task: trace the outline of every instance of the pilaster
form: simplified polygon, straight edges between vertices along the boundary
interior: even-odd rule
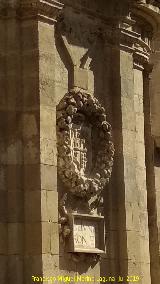
[[[143,73],[144,65],[148,60],[150,51],[150,47],[141,39],[141,35],[134,28],[137,23],[133,16],[131,20],[126,22],[121,20],[116,28],[115,27],[108,33],[114,35],[111,37],[106,33],[108,43],[112,48],[112,58],[113,62],[112,71],[113,76],[112,79],[115,83],[112,89],[113,95],[113,117],[118,117],[114,126],[114,141],[116,150],[113,177],[113,187],[117,187],[118,194],[115,199],[117,206],[118,213],[117,230],[120,245],[119,252],[116,257],[118,257],[120,265],[119,272],[122,275],[138,275],[140,278],[139,283],[151,283],[150,274],[150,266],[148,221],[147,204],[146,178],[145,159],[144,130],[143,95]],[[116,40],[113,39],[116,35]]]
[[[54,41],[54,25],[56,22],[56,18],[63,6],[58,1],[4,1],[0,7],[1,35],[1,63],[0,82],[3,83],[1,100],[2,100],[0,112],[5,126],[0,128],[3,133],[1,140],[3,160],[1,164],[1,196],[3,219],[1,222],[2,239],[0,242],[0,263],[3,268],[4,273],[1,273],[1,283],[13,283],[18,284],[27,283],[33,283],[32,276],[49,276],[55,272],[55,267],[58,267],[58,216],[58,203],[56,177],[57,173],[56,166],[56,152],[55,107],[54,87],[53,83],[55,74],[54,72],[55,68],[54,53],[55,46]]]

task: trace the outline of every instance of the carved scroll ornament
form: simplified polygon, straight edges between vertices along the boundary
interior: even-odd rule
[[[111,138],[111,126],[106,120],[105,109],[100,104],[97,99],[86,93],[82,92],[70,91],[63,98],[57,108],[57,121],[58,155],[58,171],[61,178],[68,190],[72,192],[75,195],[81,197],[86,197],[88,200],[94,196],[100,195],[105,185],[109,180],[113,163],[114,147]]]

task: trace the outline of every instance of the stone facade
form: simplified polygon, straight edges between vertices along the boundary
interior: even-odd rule
[[[125,283],[156,284],[160,281],[160,125],[159,105],[160,37],[160,1],[104,0],[0,0],[0,147],[1,151],[0,168],[0,284],[30,284],[38,281],[42,283],[54,283],[65,282],[64,276],[70,277],[69,283],[99,283],[104,281],[110,283]]]

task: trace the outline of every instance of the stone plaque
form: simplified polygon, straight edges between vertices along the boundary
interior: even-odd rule
[[[80,214],[72,213],[74,214],[70,214],[70,223],[72,230],[72,234],[69,241],[68,251],[76,252],[97,253],[103,253],[105,252],[104,231],[104,217],[98,216],[93,216],[85,214]]]

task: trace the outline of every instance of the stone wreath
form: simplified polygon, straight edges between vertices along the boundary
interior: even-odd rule
[[[62,180],[68,189],[74,194],[81,197],[85,197],[89,199],[94,196],[100,195],[106,183],[108,183],[110,178],[113,164],[114,148],[111,137],[111,128],[110,124],[106,121],[106,117],[105,110],[96,98],[86,93],[79,91],[69,91],[64,97],[59,104],[57,108],[57,136],[58,158],[58,172]],[[75,122],[80,124],[85,122],[89,123],[92,127],[94,133],[93,140],[97,142],[97,151],[96,151],[94,164],[91,171],[89,175],[83,174],[81,172],[77,167],[72,157],[71,140],[70,134]]]

